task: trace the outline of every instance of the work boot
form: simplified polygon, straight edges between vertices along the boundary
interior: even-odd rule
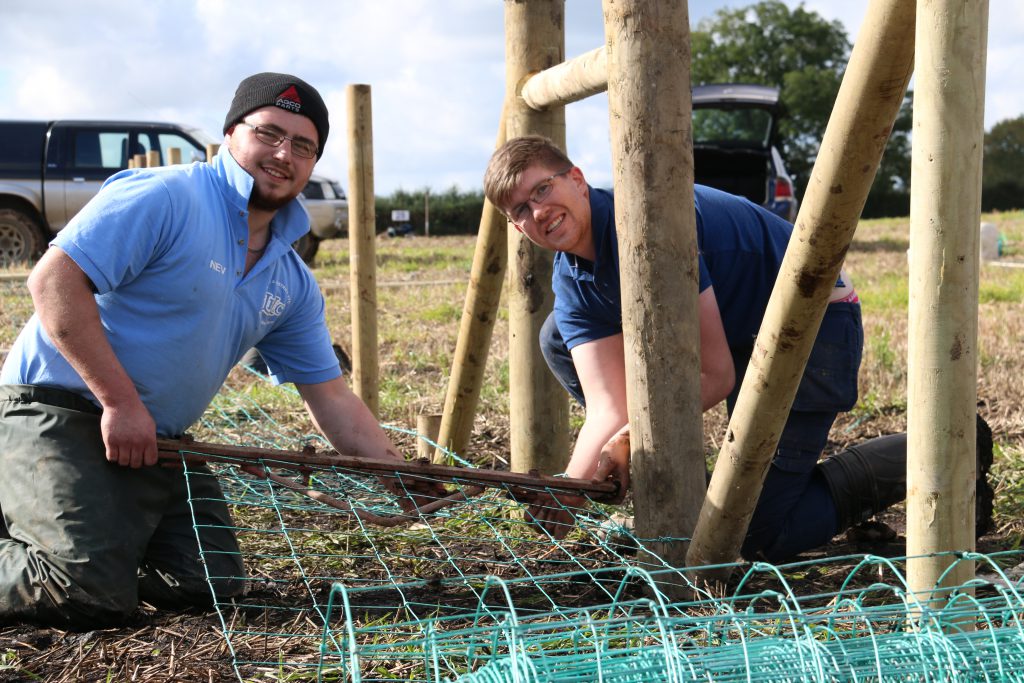
[[[843,531],[866,520],[906,497],[906,434],[902,433],[873,439],[849,448],[820,462],[817,466],[825,478],[837,509],[838,531]],[[976,500],[975,537],[980,537],[992,527],[994,492],[987,478],[993,459],[992,431],[979,414],[976,429]]]

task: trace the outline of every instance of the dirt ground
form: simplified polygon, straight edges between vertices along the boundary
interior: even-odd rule
[[[79,632],[17,624],[0,627],[0,681],[44,680],[57,682],[74,681],[217,681],[236,680],[239,673],[245,680],[281,680],[277,673],[263,668],[241,667],[236,675],[228,643],[221,634],[222,625],[217,613],[211,612],[170,613],[143,604],[129,623],[120,628]],[[800,560],[824,560],[828,558],[867,553],[889,557],[899,557],[905,554],[905,521],[901,505],[876,518],[896,532],[896,537],[871,540],[839,536],[827,547],[801,556]],[[894,415],[887,418],[858,423],[848,417],[839,421],[834,432],[844,438],[829,445],[833,449],[902,428],[900,416]],[[835,591],[848,574],[840,568],[832,566],[829,571],[805,572],[790,580],[796,593],[823,594]],[[1005,549],[1011,538],[997,529],[978,540],[978,551],[989,552]],[[498,429],[490,435],[490,445],[499,454],[508,453],[507,430]],[[714,430],[717,416],[708,417],[708,430]],[[1013,438],[1024,440],[1024,434],[1017,433]],[[231,644],[237,648],[240,644],[236,637]],[[295,600],[306,599],[300,591]]]

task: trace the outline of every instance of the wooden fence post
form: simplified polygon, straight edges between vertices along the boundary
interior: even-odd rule
[[[918,2],[911,197],[908,404],[907,565],[909,586],[925,600],[955,558],[950,556],[932,557],[933,552],[974,550],[975,432],[978,351],[977,340],[980,196],[988,9],[988,0],[931,0]],[[941,583],[945,586],[959,586],[974,576],[974,562],[958,562]]]
[[[420,437],[417,441],[417,456],[421,459],[430,459],[435,449],[432,445],[421,437],[437,442],[442,419],[441,414],[429,413],[421,413],[417,415],[416,430]]]
[[[464,455],[470,439],[485,372],[490,343],[499,305],[503,281],[507,265],[507,220],[486,198],[481,217],[468,287],[437,441],[439,445],[451,452]],[[496,147],[505,143],[506,113],[507,107],[503,107],[500,119]],[[445,452],[439,448],[434,455],[433,462],[442,464],[448,461]]]
[[[915,0],[872,0],[842,83],[775,286],[766,311],[687,556],[689,566],[718,565],[736,560],[815,338],[912,73]],[[713,582],[727,578],[728,568],[694,572],[697,578]]]
[[[517,231],[508,230],[509,282],[509,347],[511,468],[518,473],[535,469],[545,474],[562,472],[568,460],[568,400],[565,392],[549,370],[540,352],[538,341],[540,329],[552,309],[553,297],[550,288],[553,254],[531,243]],[[564,62],[564,0],[505,0],[506,100],[509,104],[507,134],[509,139],[526,134],[543,134],[565,148],[565,127],[564,108],[557,107],[541,112],[532,110],[522,99],[519,88],[529,74]]]
[[[687,544],[681,541],[692,533],[704,494],[706,475],[703,448],[700,391],[700,348],[698,302],[698,268],[693,185],[693,159],[691,143],[690,42],[687,5],[673,0],[603,0],[608,52],[608,91],[615,198],[615,222],[618,234],[623,328],[636,530],[640,537],[678,539],[644,544],[672,566],[684,566]]]
[[[366,404],[374,415],[378,415],[378,369],[375,240],[375,212],[371,93],[370,85],[354,84],[346,87],[349,160],[349,207],[350,287],[352,331],[353,390]]]

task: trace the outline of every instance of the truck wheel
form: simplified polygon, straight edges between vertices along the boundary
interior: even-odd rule
[[[299,255],[307,265],[312,265],[320,243],[320,239],[315,236],[311,233],[307,233],[293,243],[292,247]]]
[[[0,210],[0,265],[7,266],[19,263],[28,263],[41,253],[44,243],[42,232],[38,222],[32,217],[16,209],[6,208]]]

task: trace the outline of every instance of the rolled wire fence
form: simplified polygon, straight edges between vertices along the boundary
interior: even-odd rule
[[[1024,560],[1020,552],[955,554],[953,562],[976,562],[979,579],[923,597],[912,594],[904,577],[905,559],[852,555],[774,566],[766,563],[736,564],[730,587],[711,592],[646,548],[651,539],[638,538],[608,507],[593,503],[571,511],[577,528],[560,541],[539,531],[525,519],[524,506],[499,485],[482,491],[469,482],[444,481],[448,491],[465,497],[429,514],[405,514],[378,474],[336,467],[319,470],[294,483],[256,477],[228,464],[196,469],[182,457],[187,477],[217,476],[232,513],[246,569],[244,596],[229,600],[213,599],[238,680],[534,682],[638,681],[1024,681],[1024,602],[1020,583],[1003,570]],[[227,387],[217,398],[198,429],[223,443],[297,450],[316,439],[280,423],[261,407],[266,396]],[[278,387],[273,401],[302,405],[286,388]],[[394,474],[401,486],[412,485],[412,475]]]

